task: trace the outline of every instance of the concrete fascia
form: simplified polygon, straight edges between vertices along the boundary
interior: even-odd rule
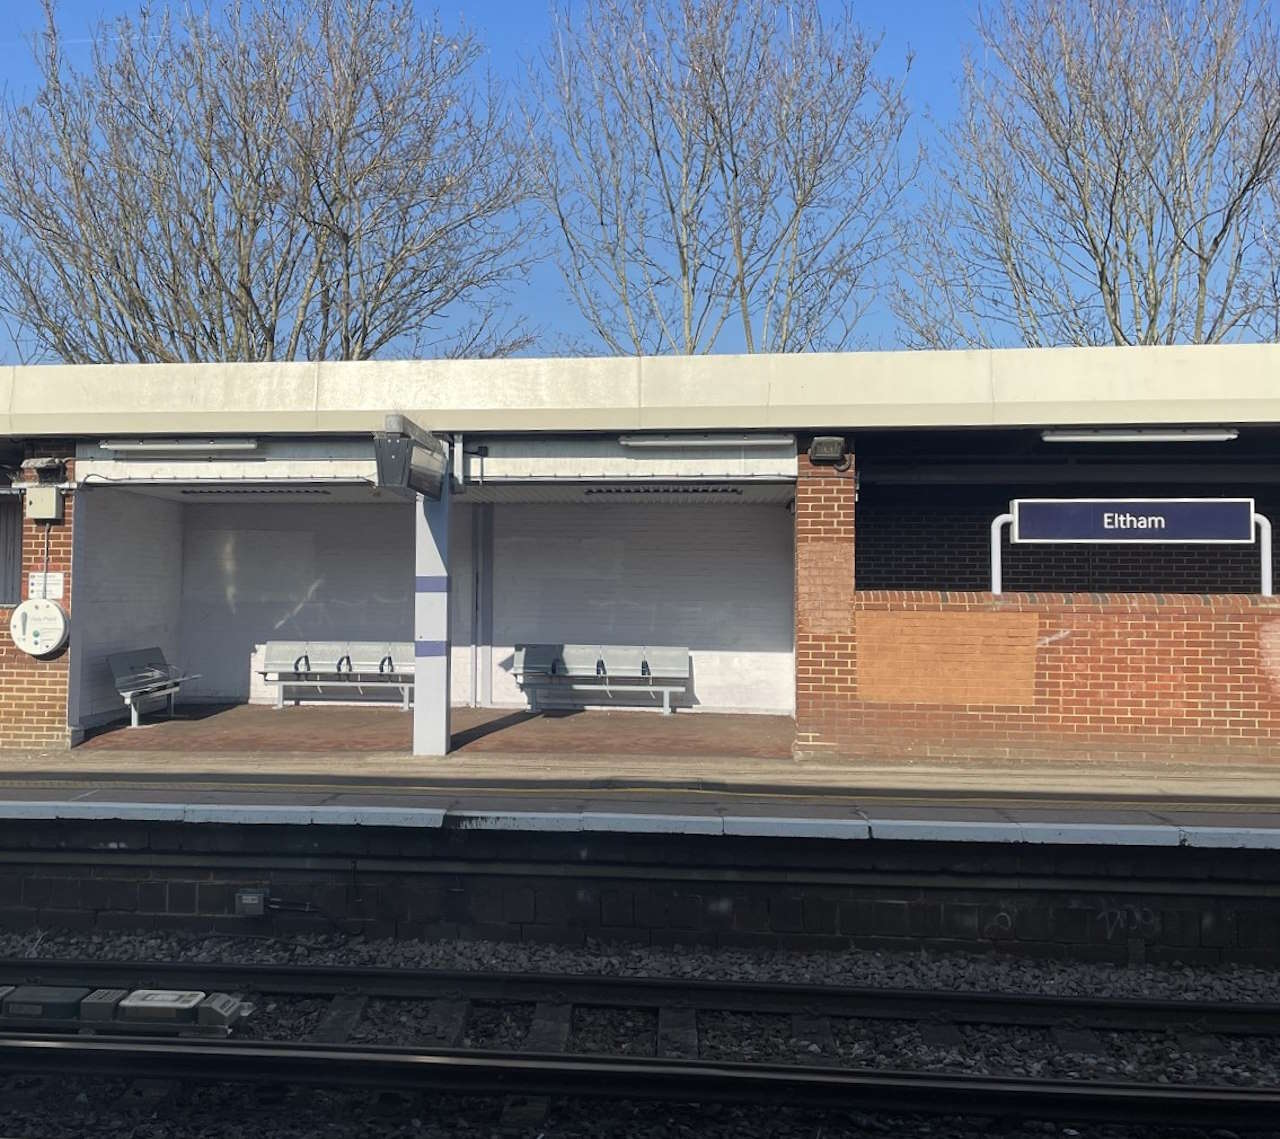
[[[731,356],[167,365],[47,366],[0,369],[0,435],[105,437],[114,434],[351,434],[383,431],[387,414],[403,414],[429,432],[543,433],[830,428],[1280,423],[1280,344]]]

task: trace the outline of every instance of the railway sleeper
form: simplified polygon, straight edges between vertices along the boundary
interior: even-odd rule
[[[551,1054],[563,1053],[567,1047],[571,1030],[573,1005],[561,1003],[540,1002],[536,1005],[532,1023],[523,1042],[523,1050],[528,1053]],[[510,1096],[504,1102],[498,1127],[505,1133],[518,1134],[542,1125],[547,1117],[551,1102],[549,1096]]]

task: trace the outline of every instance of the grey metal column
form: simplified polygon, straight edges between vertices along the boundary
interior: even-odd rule
[[[450,480],[447,470],[441,497],[437,503],[417,494],[415,506],[415,677],[413,755],[442,756],[448,753],[450,740],[450,649],[449,544]]]

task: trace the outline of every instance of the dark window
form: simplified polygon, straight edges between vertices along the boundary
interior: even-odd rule
[[[15,605],[21,600],[21,557],[22,501],[19,495],[0,492],[0,605]]]

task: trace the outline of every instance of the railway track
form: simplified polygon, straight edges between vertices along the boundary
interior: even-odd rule
[[[785,1015],[827,1034],[833,1018],[924,1022],[933,1026],[966,1024],[1275,1037],[1280,1034],[1280,1005],[1064,997],[639,978],[362,968],[52,960],[0,960],[0,983],[217,989],[288,998],[328,999],[328,1013],[308,1040],[207,1041],[22,1032],[0,1033],[0,1071],[354,1087],[376,1087],[506,1095],[630,1098],[716,1102],[753,1101],[886,1112],[1002,1116],[1212,1127],[1271,1127],[1280,1111],[1280,1088],[1173,1085],[1124,1081],[1067,1080],[841,1067],[834,1063],[742,1063],[699,1058],[695,1018],[703,1011]],[[656,1014],[659,1042],[655,1058],[573,1054],[565,1050],[574,1008],[640,1009]],[[350,1043],[351,1032],[371,1000],[427,1002],[439,1030],[407,1047]],[[468,1008],[477,1003],[534,1005],[533,1025],[519,1049],[496,1051],[458,1048]]]
[[[1137,1124],[1244,1128],[1273,1126],[1280,1106],[1280,1090],[1095,1083],[812,1068],[800,1066],[562,1056],[296,1044],[197,1043],[29,1036],[0,1039],[0,1069],[31,1072],[179,1080],[302,1084],[335,1087],[379,1087],[470,1094],[594,1097],[609,1099],[649,1098],[670,1101],[752,1102],[910,1114],[968,1115],[1121,1122]]]
[[[573,974],[525,974],[456,970],[385,969],[373,967],[291,966],[0,958],[0,984],[83,985],[132,988],[213,989],[295,996],[333,997],[354,994],[383,999],[501,1001],[606,1007],[713,1009],[719,1011],[1049,1027],[1067,1025],[1102,1030],[1154,1031],[1175,1030],[1242,1035],[1280,1036],[1280,1003],[1184,1001],[879,988]]]

